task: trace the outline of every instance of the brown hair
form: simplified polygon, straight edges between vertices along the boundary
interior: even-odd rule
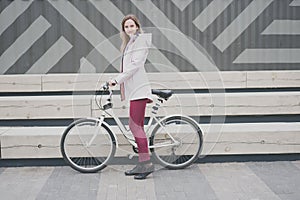
[[[122,43],[120,49],[120,50],[123,54],[123,52],[130,38],[129,37],[125,32],[124,25],[126,21],[130,19],[133,20],[138,28],[137,32],[139,33],[143,33],[143,31],[142,31],[140,23],[138,19],[135,15],[131,14],[127,15],[123,18],[123,19],[121,23],[121,27],[120,38],[122,39]]]

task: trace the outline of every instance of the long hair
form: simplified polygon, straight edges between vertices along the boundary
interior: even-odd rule
[[[142,31],[140,23],[136,16],[132,14],[128,14],[130,15],[126,15],[123,19],[121,23],[121,25],[120,38],[122,39],[122,43],[120,49],[121,52],[123,53],[126,46],[129,41],[130,38],[129,37],[125,32],[124,25],[126,21],[130,19],[133,20],[138,28],[137,33],[143,33],[143,31]]]

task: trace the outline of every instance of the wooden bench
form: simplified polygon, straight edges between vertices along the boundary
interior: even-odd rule
[[[286,119],[300,114],[300,71],[228,71],[224,72],[215,72],[197,73],[193,72],[177,73],[149,73],[149,79],[153,88],[161,89],[166,88],[175,90],[173,97],[161,107],[159,115],[178,114],[178,113],[200,118],[199,125],[204,133],[204,144],[203,155],[266,154],[300,153],[300,120],[274,122],[270,120],[264,123],[247,121],[236,123],[222,123],[226,118],[243,116],[245,120],[261,116],[285,116]],[[1,109],[0,116],[3,125],[0,128],[1,159],[36,158],[60,158],[59,141],[65,126],[30,126],[22,127],[9,125],[12,120],[15,124],[22,120],[56,120],[99,116],[99,111],[93,99],[94,92],[105,81],[116,74],[51,74],[47,75],[0,75],[0,105]],[[113,99],[115,113],[121,117],[128,118],[128,105],[120,101],[117,93]],[[126,156],[131,150],[116,127],[112,126],[118,135],[120,146],[117,156]],[[202,123],[201,117],[210,117],[210,122]],[[150,107],[145,115],[150,116]],[[214,118],[217,118],[216,122],[212,123]]]

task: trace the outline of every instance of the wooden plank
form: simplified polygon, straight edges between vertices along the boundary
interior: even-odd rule
[[[244,88],[246,85],[246,72],[236,71],[231,72],[188,72],[166,73],[148,73],[149,81],[151,82],[152,88],[175,89],[209,89],[240,88]]]
[[[202,156],[209,155],[251,154],[263,154],[286,153],[300,153],[300,123],[245,123],[243,124],[205,124],[200,126],[204,134],[204,147],[202,152]],[[2,127],[1,130],[8,129],[6,133],[0,136],[1,146],[1,154],[3,159],[16,158],[50,158],[61,157],[59,146],[61,137],[65,127]],[[112,130],[117,134],[118,141],[120,145],[118,150],[115,156],[126,156],[132,153],[131,147],[121,134],[117,126],[111,126]]]
[[[286,70],[288,71],[248,71],[247,74],[247,88],[269,88],[288,87],[300,87],[300,70],[290,71]]]
[[[166,73],[148,73],[148,77],[152,87],[153,88],[189,89],[226,88],[237,88],[246,87],[246,72],[240,72],[236,71],[236,72],[188,72]],[[107,74],[68,74],[46,75],[42,76],[43,91],[84,91],[88,90],[93,91],[97,90],[103,82],[110,80],[118,75],[115,73],[109,73]]]
[[[185,89],[213,89],[217,88],[221,89],[228,88],[269,88],[292,87],[300,87],[300,71],[234,71],[212,72],[188,72],[166,73],[148,73],[149,81],[151,82],[152,88]],[[118,75],[113,73],[111,74],[72,74],[46,75],[42,77],[43,87],[43,91],[59,91],[90,90],[94,90],[100,86],[104,82]]]
[[[211,94],[176,94],[160,107],[158,114],[161,115],[182,114],[192,116],[237,115],[261,115],[266,114],[270,115],[281,114],[300,114],[300,92],[277,92],[275,93],[261,92],[259,93],[241,93]],[[114,112],[117,116],[122,117],[128,116],[128,105],[122,102],[120,102],[119,97],[113,99],[114,106]],[[94,101],[92,101],[93,116],[100,116],[100,112],[97,108]],[[148,105],[146,116],[150,115],[152,105]]]
[[[15,97],[0,97],[0,110],[1,108],[0,117],[3,119],[34,119],[57,118],[70,118],[85,117],[91,115],[91,103],[89,98],[81,97],[80,96],[74,100],[72,96],[24,96],[20,97],[19,96]]]
[[[203,150],[203,155],[234,154],[257,154],[280,153],[300,153],[300,123],[298,122],[296,123],[249,123],[227,124],[223,124],[200,125],[204,133],[204,139],[206,147]]]
[[[29,75],[31,76],[25,75],[0,75],[0,92],[40,92],[41,90],[41,79],[40,75]]]
[[[153,89],[154,88],[185,89],[212,89],[217,88],[221,89],[228,88],[270,88],[293,87],[300,87],[300,70],[288,70],[284,71],[231,71],[209,72],[195,72],[147,73]],[[99,88],[102,83],[116,76],[116,73],[107,73],[103,74],[57,74],[35,75],[0,75],[0,91],[4,92],[8,91],[12,92],[33,91],[31,92],[46,91],[93,91]]]
[[[102,84],[106,81],[109,80],[109,75],[105,74],[51,74],[47,75],[42,75],[42,91],[97,91],[101,84]]]
[[[8,129],[5,134],[0,136],[1,146],[1,159],[36,158],[46,158],[61,157],[59,148],[60,140],[62,134],[65,128],[66,127],[7,127]],[[3,126],[2,129],[6,129]]]
[[[160,107],[158,114],[162,116],[174,114],[182,114],[192,116],[239,115],[262,115],[266,114],[270,115],[281,114],[300,114],[300,92],[272,92],[274,93],[263,92],[259,93],[238,93],[216,94],[176,94]],[[5,119],[38,119],[61,118],[72,118],[96,116],[100,116],[100,112],[95,104],[93,95],[64,95],[59,96],[24,96],[0,97],[0,118]],[[128,104],[120,101],[119,96],[114,96],[113,101],[115,114],[120,117],[128,117]],[[146,116],[150,116],[153,104],[149,104],[147,109]]]

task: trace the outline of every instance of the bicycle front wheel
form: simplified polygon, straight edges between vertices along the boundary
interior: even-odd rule
[[[68,127],[64,132],[62,137],[60,146],[62,155],[65,161],[74,169],[80,172],[85,173],[92,173],[101,170],[106,167],[110,160],[114,156],[116,149],[116,141],[114,136],[111,131],[107,126],[103,124],[99,125],[99,119],[81,119],[72,123]]]
[[[186,167],[192,164],[198,157],[201,151],[203,141],[202,137],[202,133],[200,129],[195,121],[187,117],[183,116],[170,116],[160,121],[153,130],[150,139],[150,145],[154,147],[151,149],[153,157],[162,165],[167,168],[172,169],[181,169]]]

